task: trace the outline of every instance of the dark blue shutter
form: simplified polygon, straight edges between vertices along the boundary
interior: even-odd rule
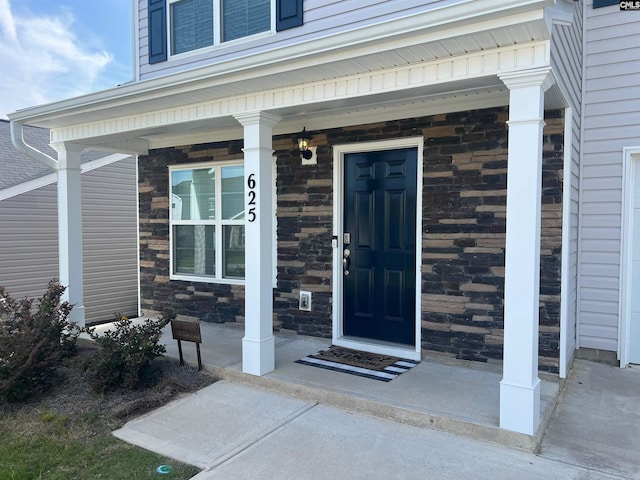
[[[303,0],[276,0],[276,31],[280,31],[303,25]]]
[[[619,5],[619,0],[593,0],[593,8],[598,8],[615,5]]]
[[[166,0],[148,0],[148,55],[150,64],[167,61],[167,43]]]

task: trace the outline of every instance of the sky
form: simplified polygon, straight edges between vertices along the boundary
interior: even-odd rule
[[[6,119],[8,113],[21,109],[106,89],[128,81],[132,78],[131,0],[0,0],[0,118]]]

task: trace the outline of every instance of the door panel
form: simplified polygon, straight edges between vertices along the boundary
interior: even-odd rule
[[[416,187],[417,148],[395,150],[349,154],[345,154],[345,191],[344,232],[350,234],[352,240],[343,247],[349,250],[344,272],[343,327],[344,335],[415,345],[416,229]]]

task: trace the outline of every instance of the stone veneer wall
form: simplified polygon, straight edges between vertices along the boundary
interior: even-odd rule
[[[499,363],[502,355],[504,266],[507,156],[507,107],[423,117],[311,132],[318,159],[318,165],[302,166],[290,136],[275,137],[273,146],[277,157],[278,286],[274,294],[274,326],[303,334],[330,337],[332,321],[332,262],[333,188],[332,145],[421,135],[425,136],[423,201],[422,336],[423,348],[464,359]],[[181,314],[215,322],[243,321],[244,287],[176,281],[168,282],[168,164],[242,158],[241,141],[230,142],[157,150],[140,159],[141,281],[143,310],[160,311],[169,304]],[[546,112],[544,137],[540,319],[540,369],[558,371],[563,143],[562,111]],[[299,311],[298,306],[299,290],[308,290],[313,293],[312,312]]]
[[[157,315],[171,309],[178,314],[178,318],[189,319],[220,323],[244,321],[244,286],[169,280],[169,183],[168,166],[187,163],[242,159],[242,142],[235,141],[222,144],[210,144],[178,147],[154,150],[147,156],[139,156],[140,267],[141,307],[145,315]]]
[[[505,122],[508,117],[506,110],[493,109],[438,116],[423,131],[426,140],[425,147],[423,204],[423,246],[422,305],[423,347],[470,360],[501,362],[503,342],[504,258],[506,221],[507,130]],[[540,307],[540,366],[542,370],[557,371],[559,351],[560,262],[561,258],[563,139],[563,120],[561,111],[546,112],[544,135]]]

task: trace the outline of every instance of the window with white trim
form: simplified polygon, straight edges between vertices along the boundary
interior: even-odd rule
[[[213,282],[227,281],[232,284],[244,280],[245,269],[244,184],[244,168],[241,163],[225,164],[216,163],[169,167],[170,187],[170,278],[174,279]]]
[[[168,18],[171,55],[176,55],[273,30],[272,21],[273,4],[271,0],[169,0],[169,13]]]

